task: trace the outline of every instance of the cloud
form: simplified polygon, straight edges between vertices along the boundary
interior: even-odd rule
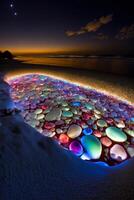
[[[81,29],[77,31],[66,31],[66,34],[68,37],[80,35],[88,32],[94,32],[98,31],[101,27],[107,24],[112,21],[112,19],[113,15],[106,15],[108,16],[103,16],[96,20],[96,19],[90,22],[83,27],[81,27]]]
[[[134,24],[129,25],[131,26],[126,26],[121,28],[119,32],[115,37],[117,39],[122,40],[126,40],[132,38],[134,38]]]

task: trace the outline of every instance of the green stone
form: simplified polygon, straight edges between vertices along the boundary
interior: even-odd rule
[[[70,111],[63,111],[62,114],[62,116],[67,117],[72,117],[73,115],[74,114]]]
[[[124,130],[129,136],[134,137],[134,130],[126,129]]]
[[[98,126],[101,127],[106,127],[107,125],[106,121],[102,120],[98,120],[97,123]]]
[[[84,106],[89,110],[93,110],[95,108],[92,104],[88,103],[85,103]]]
[[[125,142],[127,140],[127,136],[126,135],[121,129],[114,127],[108,127],[106,130],[106,135],[112,140],[118,142]]]
[[[102,146],[100,142],[95,136],[91,135],[86,135],[88,136],[84,136],[81,138],[81,142],[83,146],[87,152],[90,158],[93,159],[99,159],[101,155],[102,151]]]

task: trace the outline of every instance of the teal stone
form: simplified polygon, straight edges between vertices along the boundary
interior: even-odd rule
[[[89,103],[85,103],[84,105],[88,110],[92,110],[96,108],[91,104]]]
[[[125,142],[127,140],[127,136],[126,135],[121,129],[114,127],[109,127],[107,128],[106,129],[106,135],[112,140],[118,142]]]
[[[100,120],[97,121],[97,125],[100,127],[106,127],[107,125],[106,121],[100,119]]]
[[[90,158],[93,159],[99,159],[101,155],[102,151],[102,146],[100,142],[95,136],[91,135],[86,135],[88,136],[84,136],[81,138],[81,142],[83,146],[87,152]]]
[[[72,117],[73,115],[74,114],[70,111],[63,111],[62,114],[62,116],[67,117]]]

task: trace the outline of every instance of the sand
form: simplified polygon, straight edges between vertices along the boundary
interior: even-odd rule
[[[108,167],[97,164],[84,161],[75,156],[69,152],[63,149],[54,141],[50,138],[45,137],[40,134],[34,129],[25,123],[18,113],[15,113],[11,115],[0,116],[0,199],[3,200],[72,200],[111,200],[115,199],[129,200],[133,200],[134,194],[133,183],[134,185],[134,172],[133,168],[134,164],[134,159],[131,159],[115,167]],[[1,92],[0,99],[0,107],[7,108],[11,101],[9,93],[9,87],[1,78],[0,83]],[[12,109],[14,108],[14,104],[10,104]]]

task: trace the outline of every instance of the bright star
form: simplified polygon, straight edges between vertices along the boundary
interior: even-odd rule
[[[13,14],[16,16],[19,14],[16,12]]]
[[[12,9],[14,5],[12,4],[10,4],[10,6]]]

